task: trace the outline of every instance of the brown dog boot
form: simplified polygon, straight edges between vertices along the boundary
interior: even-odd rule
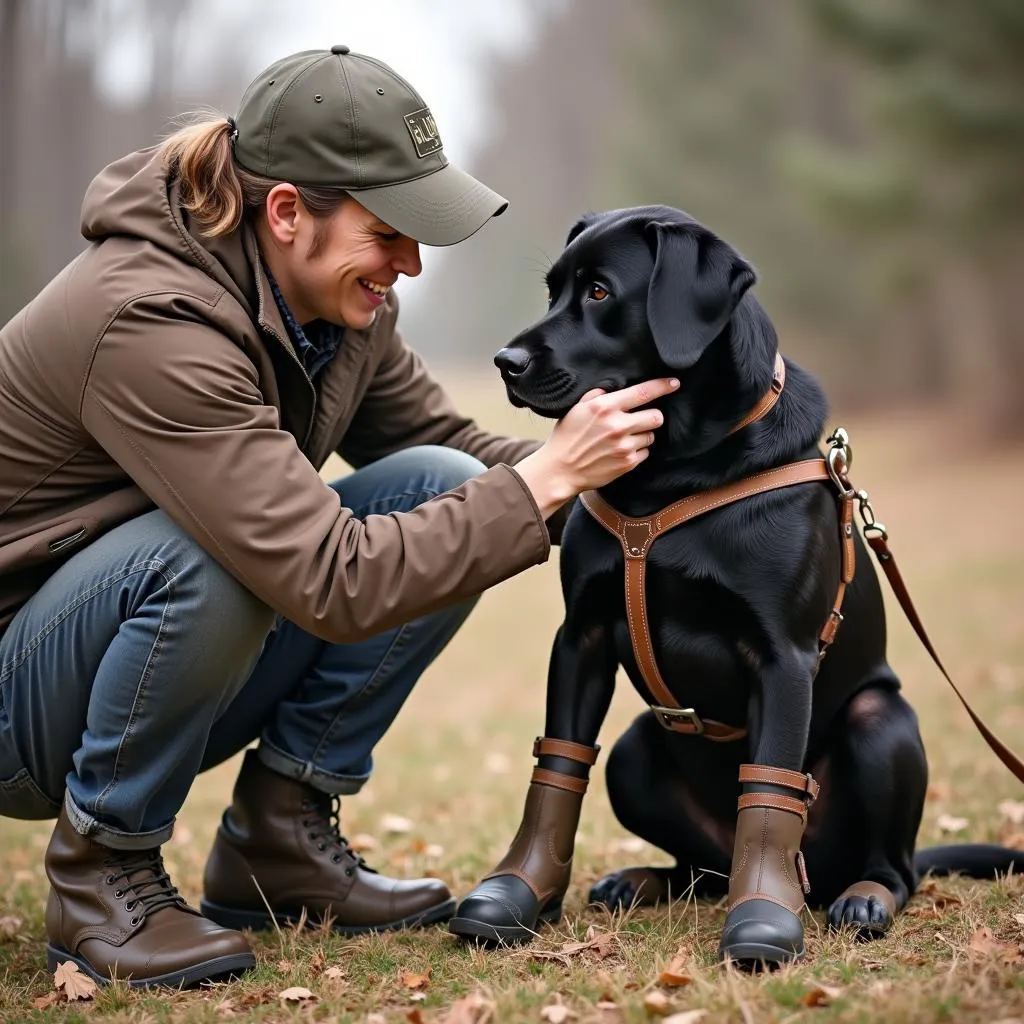
[[[242,973],[256,963],[247,941],[239,932],[219,927],[188,906],[169,880],[158,849],[125,851],[111,849],[76,831],[62,809],[43,860],[51,889],[46,909],[47,957],[51,972],[62,962],[73,961],[81,971],[102,984],[114,978],[127,979],[130,987],[168,986],[183,987]]]
[[[449,919],[456,905],[446,886],[438,879],[396,880],[380,875],[366,864],[338,831],[336,799],[263,766],[254,749],[246,752],[229,809],[224,813],[205,871],[202,910],[208,918],[230,927],[265,930],[275,921],[286,926],[299,920],[305,910],[307,923],[314,925],[330,918],[335,931],[347,934],[415,927]]]
[[[449,931],[459,936],[488,944],[524,942],[533,937],[541,923],[555,923],[560,918],[563,897],[569,885],[576,831],[590,767],[595,763],[599,749],[557,739],[537,738],[534,745],[534,757],[564,759],[583,767],[578,776],[549,768],[535,767],[530,783],[521,824],[508,852],[494,870],[464,898],[449,926]]]
[[[818,787],[811,776],[772,767],[741,765],[739,779],[744,788],[740,798],[729,892],[729,908],[720,943],[720,956],[747,964],[775,964],[796,959],[804,954],[804,937],[800,914],[809,885],[800,848],[806,823],[807,809],[817,795]]]

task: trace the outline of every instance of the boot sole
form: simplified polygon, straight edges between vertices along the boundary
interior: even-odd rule
[[[473,941],[480,945],[493,946],[522,944],[536,937],[536,931],[521,925],[492,925],[470,918],[453,917],[449,922],[448,929],[450,933],[465,939]],[[559,900],[558,903],[545,909],[538,915],[537,924],[557,924],[561,918],[562,904]]]
[[[121,979],[131,988],[136,989],[156,987],[190,988],[207,981],[237,976],[254,967],[256,963],[255,957],[252,953],[221,957],[200,963],[186,969],[150,978],[132,979]],[[47,961],[49,972],[54,973],[60,963],[70,961],[76,964],[80,971],[102,986],[111,984],[113,979],[99,973],[84,959],[58,947],[47,944]]]
[[[281,913],[269,914],[265,911],[256,911],[223,906],[203,899],[200,903],[200,911],[206,918],[224,927],[236,930],[248,929],[254,931],[264,931],[272,929],[276,925],[282,927],[292,927],[300,922],[300,915]],[[449,920],[456,910],[456,898],[452,898],[425,911],[395,921],[371,925],[343,925],[334,920],[331,925],[332,931],[339,934],[350,935],[423,927]],[[319,918],[307,917],[306,928],[319,928],[323,922]]]
[[[722,951],[722,959],[729,958],[745,968],[754,970],[760,965],[765,965],[770,967],[799,960],[805,955],[805,948],[795,952],[781,947],[758,943],[741,943]]]

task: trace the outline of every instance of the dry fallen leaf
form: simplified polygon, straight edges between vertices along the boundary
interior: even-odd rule
[[[827,1006],[842,995],[842,990],[836,987],[821,985],[813,985],[801,999],[802,1004],[809,1007]]]
[[[494,1004],[478,992],[454,1002],[441,1024],[488,1024],[493,1018],[495,1010]]]
[[[219,1017],[230,1018],[238,1016],[232,999],[224,999],[215,1005],[215,1009]]]
[[[276,968],[279,973],[290,973],[293,969],[293,964],[289,961],[283,959],[277,962]]]
[[[444,856],[444,847],[435,843],[427,844],[423,852],[428,859],[437,860]]]
[[[542,1008],[540,1012],[541,1018],[549,1024],[563,1024],[576,1014],[568,1007],[559,1003],[548,1005]]]
[[[369,1013],[366,1018],[365,1024],[386,1024],[386,1018],[384,1014],[376,1013]]]
[[[943,907],[949,905],[954,905],[962,903],[961,898],[952,893],[942,890],[934,879],[928,879],[921,887],[919,891],[928,896],[936,907]]]
[[[410,1024],[424,1024],[424,1019],[419,1008],[416,1007],[406,1011],[405,1015]]]
[[[671,1013],[672,1007],[671,1002],[665,994],[657,990],[648,993],[643,1000],[644,1009],[648,1016],[664,1017]]]
[[[1024,824],[1024,801],[1003,800],[997,807],[1001,815],[1015,825],[1020,825]]]
[[[380,820],[380,827],[386,832],[396,834],[403,834],[411,832],[413,828],[413,823],[408,819],[399,815],[389,814],[384,814]]]
[[[703,1009],[695,1009],[671,1015],[663,1019],[663,1024],[695,1024],[707,1015],[708,1011]]]
[[[945,814],[941,814],[937,820],[937,825],[940,831],[952,833],[956,833],[962,831],[967,827],[969,823],[968,819]]]
[[[317,997],[307,988],[299,986],[286,988],[277,995],[280,1001],[287,1003],[301,1003],[315,1000]]]
[[[969,950],[973,953],[986,957],[992,956],[998,957],[1004,965],[1018,965],[1024,963],[1024,953],[1019,945],[1015,942],[1006,942],[996,939],[989,928],[983,926],[974,933],[969,944]]]
[[[408,972],[404,971],[400,973],[400,982],[407,988],[414,990],[425,988],[429,985],[432,969],[429,965],[424,972],[420,973]]]
[[[7,916],[0,917],[0,943],[9,941],[15,937],[20,931],[23,923],[21,919],[15,916]]]
[[[665,969],[659,974],[657,984],[667,988],[674,988],[683,987],[692,983],[692,978],[687,972],[687,965],[690,958],[688,950],[676,955]]]
[[[50,1008],[60,1002],[60,997],[57,992],[50,992],[45,995],[37,998],[32,1001],[33,1007],[41,1010]]]
[[[344,970],[339,966],[333,966],[324,970],[324,977],[329,980],[336,981],[344,978]]]
[[[59,963],[54,974],[54,988],[63,991],[68,1001],[83,1000],[91,1000],[97,989],[97,985],[95,981],[81,972],[76,964],[71,961]]]
[[[1018,925],[1020,925],[1024,930],[1024,914],[1015,914],[1014,919]]]

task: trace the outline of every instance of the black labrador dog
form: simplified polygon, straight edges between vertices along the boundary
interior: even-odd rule
[[[802,905],[827,907],[829,924],[871,937],[884,933],[928,869],[986,876],[1024,866],[1024,855],[995,846],[946,847],[914,853],[927,783],[927,762],[916,718],[886,657],[886,627],[879,584],[864,544],[854,530],[857,572],[846,593],[838,635],[819,664],[819,632],[833,605],[841,564],[836,493],[825,481],[760,493],[723,507],[661,536],[650,548],[646,584],[649,629],[658,665],[672,696],[698,720],[713,720],[747,731],[743,739],[719,743],[665,729],[654,712],[643,712],[610,751],[606,779],[614,813],[624,827],[675,858],[675,867],[631,867],[598,880],[590,901],[612,908],[685,896],[731,896],[720,952],[740,962],[780,962],[803,954]],[[820,458],[827,400],[813,376],[787,360],[784,386],[770,413],[734,431],[771,386],[778,346],[774,325],[751,291],[755,271],[734,248],[678,209],[654,205],[585,216],[571,231],[564,250],[548,273],[550,309],[496,356],[511,403],[557,419],[591,388],[614,389],[672,374],[682,381],[679,391],[657,403],[666,417],[646,461],[599,493],[626,517],[648,516],[674,502],[797,460]],[[449,929],[484,943],[527,940],[542,922],[557,920],[568,883],[580,803],[620,664],[648,703],[654,703],[638,668],[626,616],[622,545],[577,502],[565,527],[560,558],[566,614],[551,653],[545,729],[520,831],[503,862],[464,899]]]

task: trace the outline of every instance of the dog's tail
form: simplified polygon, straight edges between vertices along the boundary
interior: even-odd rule
[[[1013,873],[1024,873],[1024,851],[992,844],[958,844],[925,848],[916,852],[914,860],[915,869],[923,875],[930,872],[936,875],[959,873],[972,878],[983,879],[992,879],[1001,874]]]

